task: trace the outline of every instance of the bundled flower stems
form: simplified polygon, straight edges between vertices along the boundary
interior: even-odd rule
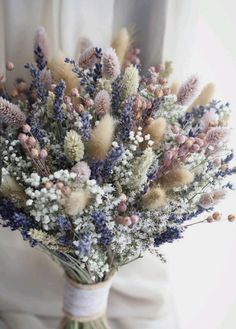
[[[21,232],[23,239],[51,256],[65,271],[64,317],[60,328],[96,328],[103,329],[109,327],[106,317],[106,306],[113,275],[123,266],[141,257],[148,251],[162,257],[159,251],[161,245],[180,239],[188,226],[201,222],[211,222],[219,220],[222,215],[213,209],[217,203],[225,197],[228,189],[234,189],[229,179],[236,169],[231,163],[233,152],[227,145],[229,130],[227,126],[230,111],[227,103],[210,100],[201,105],[198,100],[207,99],[206,88],[202,96],[198,86],[198,78],[194,75],[178,89],[177,95],[172,93],[166,78],[170,69],[169,64],[152,67],[144,74],[141,70],[138,50],[128,50],[122,66],[113,48],[101,49],[91,45],[83,50],[78,61],[67,58],[63,61],[49,59],[46,32],[41,27],[37,32],[34,47],[35,64],[25,64],[32,77],[29,89],[23,79],[18,79],[15,89],[10,93],[2,87],[0,103],[1,141],[1,160],[0,213],[2,226]],[[229,213],[228,219],[231,223],[236,217]],[[15,66],[7,64],[10,71]]]

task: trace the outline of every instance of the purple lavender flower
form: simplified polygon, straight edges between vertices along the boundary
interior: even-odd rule
[[[175,240],[182,238],[181,232],[182,234],[182,229],[180,228],[168,226],[165,232],[162,233],[155,238],[154,246],[157,247],[158,247],[166,242],[171,243]]]
[[[90,233],[83,233],[82,235],[81,233],[81,238],[79,242],[78,243],[78,249],[80,254],[84,256],[85,255],[86,255],[90,252],[92,241],[92,237]]]
[[[111,174],[114,167],[121,159],[124,151],[123,145],[121,145],[115,148],[112,148],[104,162],[102,173],[103,178],[105,178],[109,176]]]
[[[34,117],[33,112],[32,115],[28,116],[27,121],[31,128],[31,132],[33,135],[38,141],[42,147],[47,143],[47,139],[45,130],[40,127],[39,123],[37,123]]]
[[[133,118],[133,111],[132,111],[134,103],[134,97],[129,97],[126,101],[122,112],[120,117],[119,130],[119,135],[122,141],[127,142],[129,139],[130,132],[132,128]]]
[[[81,124],[80,131],[82,138],[86,141],[88,141],[91,137],[91,132],[90,134],[91,129],[91,125],[89,115],[89,113],[85,111],[83,112],[81,112],[80,115]]]
[[[122,75],[119,75],[112,83],[112,109],[113,115],[118,115],[119,109],[120,109],[120,105],[122,100],[122,84],[123,78],[122,80]]]
[[[70,221],[66,218],[63,216],[59,216],[57,219],[57,221],[60,227],[63,231],[67,231],[71,230],[72,226]]]
[[[94,179],[100,184],[111,175],[112,171],[114,167],[120,160],[124,151],[123,145],[121,145],[115,148],[112,148],[108,155],[106,159],[102,161],[96,161],[92,163],[90,167],[91,171],[91,178]]]
[[[46,103],[47,99],[47,96],[48,92],[43,83],[41,77],[41,70],[34,65],[28,63],[23,66],[28,69],[29,69],[31,75],[33,79],[31,83],[30,90],[35,90],[37,94],[37,97],[44,103]]]
[[[72,241],[68,238],[67,234],[64,234],[59,237],[58,242],[62,245],[66,247],[71,247],[72,245]]]
[[[100,234],[100,238],[99,241],[102,245],[107,246],[111,244],[113,236],[111,231],[107,226],[107,220],[105,214],[102,213],[98,211],[96,212],[94,212],[92,216],[92,222],[94,223],[95,227],[97,233]]]
[[[64,119],[64,115],[62,107],[63,102],[64,98],[64,94],[66,86],[64,81],[62,80],[60,80],[56,86],[54,90],[55,98],[53,106],[54,113],[54,117],[56,121],[62,122]]]
[[[90,165],[91,173],[91,179],[95,179],[96,180],[98,184],[102,184],[103,180],[102,176],[102,172],[104,164],[104,161],[95,161]]]
[[[29,231],[29,230],[34,228],[38,228],[38,223],[36,223],[33,219],[33,218],[26,214],[22,211],[14,206],[14,204],[9,200],[2,198],[0,200],[0,216],[3,221],[3,227],[9,227],[12,231],[19,230],[21,233],[24,240],[29,240],[31,244],[31,246],[35,246],[36,242],[30,238]]]

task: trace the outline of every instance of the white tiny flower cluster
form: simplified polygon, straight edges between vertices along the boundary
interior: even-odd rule
[[[165,101],[161,102],[159,109],[156,114],[159,117],[163,117],[167,119],[170,125],[171,124],[175,124],[178,120],[179,118],[183,116],[183,114],[185,111],[185,107],[176,103],[177,99],[176,95],[172,94],[171,94],[167,96],[164,96],[164,100]]]
[[[68,183],[68,185],[71,181],[75,180],[76,176],[76,174],[72,172],[70,172],[67,170],[60,170],[56,172],[55,173],[50,175],[49,178],[51,180],[55,179],[60,181],[64,183]],[[46,182],[47,178],[46,179],[45,177],[44,182]]]
[[[34,217],[37,222],[41,222],[45,230],[48,230],[49,228],[53,228],[53,221],[54,223],[58,214],[61,209],[61,200],[62,196],[61,191],[53,187],[49,189],[43,188],[33,189],[32,187],[28,187],[25,191],[29,198],[26,202],[26,206],[29,207],[29,213]],[[33,182],[31,186],[35,186],[35,182]]]
[[[124,152],[122,156],[122,160],[118,163],[118,165],[114,167],[113,172],[114,170],[114,180],[118,182],[122,186],[126,186],[128,185],[133,174],[133,168],[134,162],[136,158],[136,152],[138,149],[139,144],[141,144],[144,140],[143,136],[142,135],[142,129],[143,128],[139,127],[137,132],[131,131],[130,134],[129,138],[130,142],[128,146]]]
[[[41,178],[37,173],[32,173],[28,177],[24,172],[22,178],[27,186],[28,186],[25,191],[28,198],[25,205],[29,208],[30,215],[34,217],[37,222],[41,222],[45,230],[47,230],[54,227],[54,224],[58,215],[63,214],[62,201],[63,196],[61,190],[56,188],[55,185],[47,189],[44,185],[48,182],[53,180],[63,182],[69,186],[73,185],[76,175],[75,173],[71,173],[67,170],[60,170],[52,174],[48,177]]]
[[[32,163],[26,159],[23,159],[23,157],[17,153],[16,147],[20,144],[18,140],[14,140],[10,143],[7,139],[5,142],[6,148],[3,152],[3,164],[7,172],[9,172],[18,180],[22,179],[22,176],[23,172],[32,167]]]

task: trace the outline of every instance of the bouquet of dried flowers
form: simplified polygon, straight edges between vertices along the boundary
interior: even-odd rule
[[[90,45],[84,49],[77,62],[68,58],[48,60],[47,39],[44,29],[37,30],[34,47],[35,64],[25,64],[33,79],[28,90],[25,81],[19,78],[11,95],[2,87],[0,101],[1,157],[0,213],[2,226],[20,231],[24,240],[28,240],[32,247],[39,247],[63,267],[66,275],[64,306],[65,317],[61,324],[61,328],[109,328],[105,315],[108,295],[112,277],[120,267],[142,256],[147,250],[160,256],[158,249],[162,244],[180,239],[188,226],[201,222],[210,222],[221,219],[221,214],[213,210],[214,206],[225,197],[227,190],[234,188],[228,179],[236,170],[230,163],[234,153],[227,147],[229,104],[211,100],[212,85],[208,86],[198,93],[198,79],[194,76],[182,85],[175,94],[169,86],[166,78],[170,69],[170,63],[150,68],[145,76],[140,73],[139,49],[132,49],[125,53],[118,49],[124,65],[122,66],[114,48],[102,49]],[[13,63],[7,63],[8,70],[14,69]],[[233,221],[236,217],[229,213],[228,220]],[[192,102],[194,95],[199,96]]]

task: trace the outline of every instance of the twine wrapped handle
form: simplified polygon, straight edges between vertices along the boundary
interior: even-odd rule
[[[74,320],[80,322],[86,322],[93,321],[104,316],[106,312],[110,287],[111,289],[112,278],[106,281],[96,284],[89,285],[79,284],[75,282],[67,277],[65,282],[64,291],[64,303],[63,310],[67,319]]]

